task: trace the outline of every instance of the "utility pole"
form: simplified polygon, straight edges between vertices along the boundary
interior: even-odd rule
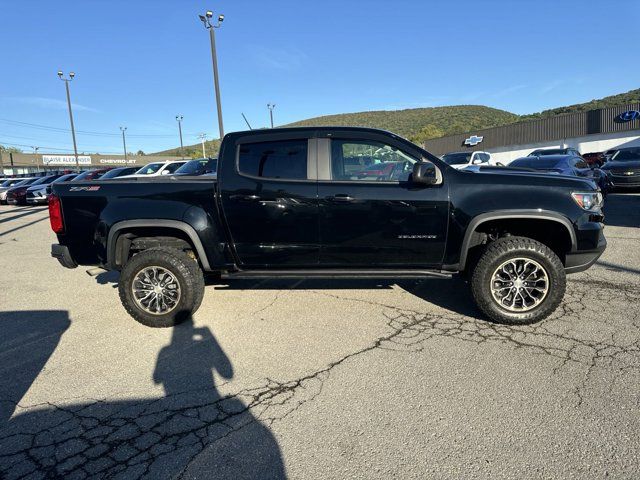
[[[72,134],[74,153],[76,168],[78,172],[80,171],[78,157],[77,147],[76,140],[74,123],[72,111],[72,106],[70,97],[70,93],[69,84],[75,76],[75,72],[70,72],[68,78],[65,78],[62,71],[58,71],[57,74],[60,79],[65,82],[66,92],[70,122]]]
[[[270,102],[267,106],[269,110],[270,114],[270,122],[272,130],[274,128],[273,115],[273,109],[274,109],[276,105],[274,104],[270,104]]]
[[[40,170],[37,157],[37,153],[40,147],[34,146],[30,147],[34,150],[35,161],[38,173]]]
[[[199,137],[201,141],[203,154],[203,158],[207,158],[206,154],[205,145],[206,133],[201,133],[197,136]]]
[[[127,160],[127,150],[126,145],[125,132],[127,129],[127,127],[124,127],[120,126],[120,129],[122,133],[123,144],[125,161]]]
[[[180,153],[182,158],[184,159],[183,144],[182,131],[181,127],[181,123],[183,119],[183,115],[176,115],[176,119],[178,123],[179,132],[180,144]]]
[[[219,81],[217,57],[215,41],[215,29],[219,28],[224,20],[224,15],[219,14],[217,24],[211,24],[211,19],[213,16],[213,11],[206,11],[205,15],[199,15],[200,20],[202,21],[206,29],[209,30],[211,49],[212,62],[213,66],[214,84],[217,108],[218,122],[220,141],[224,136],[224,132],[221,103]]]

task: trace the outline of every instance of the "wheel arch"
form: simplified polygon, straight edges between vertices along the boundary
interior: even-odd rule
[[[171,232],[179,233],[178,238],[186,236],[196,252],[199,260],[202,266],[205,271],[210,271],[211,269],[204,247],[195,229],[186,222],[177,220],[157,219],[139,219],[137,220],[127,220],[118,222],[111,226],[107,240],[107,266],[111,269],[118,269],[122,267],[122,262],[118,262],[119,257],[118,250],[121,243],[118,240],[128,233],[137,229],[146,228],[157,229],[171,237]]]
[[[458,268],[459,272],[465,270],[469,257],[469,253],[472,248],[478,244],[473,242],[477,237],[478,229],[485,225],[498,221],[521,220],[532,220],[549,222],[562,227],[562,231],[566,231],[570,244],[570,251],[575,251],[577,244],[577,238],[572,224],[569,219],[555,212],[540,210],[506,210],[504,211],[498,211],[481,214],[473,218],[468,225],[461,246]],[[536,238],[536,235],[529,238]]]

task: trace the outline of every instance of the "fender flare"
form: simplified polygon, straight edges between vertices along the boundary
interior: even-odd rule
[[[141,219],[137,220],[127,220],[118,222],[112,225],[109,231],[107,242],[107,263],[110,268],[115,269],[116,267],[115,263],[116,245],[119,232],[127,228],[148,227],[156,227],[177,229],[183,232],[189,237],[197,252],[200,261],[205,271],[211,270],[205,250],[199,237],[196,231],[192,226],[185,222],[176,220],[158,219]]]
[[[459,271],[463,271],[466,265],[467,255],[472,236],[476,229],[482,224],[492,220],[511,219],[532,219],[553,221],[564,226],[568,232],[571,240],[571,251],[575,251],[577,247],[577,241],[575,232],[572,223],[565,217],[555,212],[543,210],[499,210],[497,211],[481,214],[473,218],[468,225],[462,243],[460,253],[460,260],[458,266]]]

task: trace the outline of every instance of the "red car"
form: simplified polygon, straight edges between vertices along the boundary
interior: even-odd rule
[[[97,180],[98,179],[107,172],[113,169],[113,166],[108,168],[102,168],[93,170],[89,170],[81,173],[76,177],[72,181],[72,182]]]
[[[591,153],[586,153],[581,155],[589,165],[599,167],[603,165],[606,161],[606,157],[604,153],[600,152],[595,152]]]

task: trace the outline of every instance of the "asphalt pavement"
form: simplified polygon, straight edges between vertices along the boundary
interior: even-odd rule
[[[640,469],[640,194],[609,195],[606,206],[608,249],[592,270],[570,276],[564,303],[552,317],[534,326],[509,327],[487,322],[475,308],[467,286],[457,278],[414,281],[348,280],[286,280],[209,282],[202,305],[191,321],[173,329],[149,329],[133,321],[119,304],[116,273],[89,276],[84,268],[65,270],[49,254],[54,238],[45,208],[0,206],[0,478],[292,478],[296,479],[391,478],[639,478]]]

